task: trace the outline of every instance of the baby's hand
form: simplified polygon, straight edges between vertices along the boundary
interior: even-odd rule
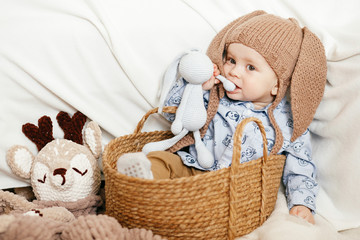
[[[302,218],[306,220],[310,223],[315,224],[315,222],[313,214],[312,214],[310,209],[306,207],[301,205],[298,205],[291,208],[289,213],[292,215],[294,215]]]
[[[207,81],[202,84],[203,91],[204,90],[210,90],[214,85],[219,83],[220,81],[214,77],[220,74],[220,72],[216,64],[214,64],[214,69],[213,76]]]

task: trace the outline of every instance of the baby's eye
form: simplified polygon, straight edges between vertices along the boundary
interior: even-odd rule
[[[247,69],[250,71],[254,71],[255,69],[255,67],[249,64],[248,66],[247,64]]]
[[[78,173],[82,176],[83,176],[89,171],[87,169],[83,172],[76,168],[72,168],[74,171]]]
[[[230,58],[226,61],[231,64],[236,64],[236,61],[234,59]]]

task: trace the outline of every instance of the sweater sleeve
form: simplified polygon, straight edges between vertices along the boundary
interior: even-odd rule
[[[306,132],[292,143],[287,149],[287,157],[284,169],[283,182],[285,186],[288,208],[290,209],[296,205],[302,205],[308,207],[314,213],[316,209],[316,204],[315,202],[318,191],[318,184],[316,180],[316,168],[314,163],[311,157],[312,152],[310,134],[308,129]]]

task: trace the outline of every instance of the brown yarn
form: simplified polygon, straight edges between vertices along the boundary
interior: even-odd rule
[[[79,144],[83,144],[82,130],[87,118],[85,115],[78,111],[70,118],[69,114],[65,112],[61,111],[62,112],[59,112],[56,118],[60,127],[63,129],[64,133],[64,139],[67,139],[75,142]]]
[[[74,202],[52,201],[48,201],[34,200],[33,203],[37,205],[37,206],[41,208],[58,206],[59,207],[63,207],[70,211],[76,217],[84,215],[92,214],[96,214],[96,211],[98,207],[102,205],[102,200],[100,196],[93,194],[92,194],[87,197]]]
[[[38,151],[40,151],[45,145],[53,140],[54,140],[52,131],[53,129],[51,118],[47,116],[42,116],[38,121],[38,126],[33,125],[35,124],[27,123],[22,126],[22,131],[26,137],[28,137],[32,142],[36,144]]]
[[[67,240],[74,240],[72,239],[83,240],[94,239],[101,240],[105,239],[110,240],[162,240],[161,236],[155,235],[150,231],[145,229],[132,229],[122,228],[116,219],[105,215],[90,215],[86,216],[81,216],[71,223],[63,232],[60,239]]]
[[[53,240],[60,239],[60,234],[64,228],[64,223],[50,219],[45,220],[41,217],[27,216],[16,216],[13,220],[8,226],[5,232],[0,233],[0,239],[5,240],[12,240],[35,239],[44,239]]]
[[[110,240],[162,240],[160,236],[152,234],[152,231],[144,229],[128,229],[121,226],[116,219],[105,215],[91,215],[79,216],[76,220],[70,212],[68,212],[73,218],[64,219],[64,212],[60,211],[61,207],[52,207],[39,210],[41,213],[45,213],[47,215],[33,216],[27,216],[20,213],[13,213],[10,215],[0,215],[0,239],[5,240],[39,239],[45,239],[52,240],[59,239],[68,240],[73,239],[86,240],[90,239],[103,240],[105,239]],[[55,217],[57,213],[60,217]]]
[[[42,116],[38,121],[38,127],[31,123],[27,123],[22,126],[22,131],[30,140],[36,144],[38,151],[39,151],[48,143],[54,140],[53,133],[53,127],[52,123],[51,118],[47,116]],[[82,129],[86,121],[87,117],[79,111],[74,114],[72,118],[70,118],[69,114],[65,112],[61,111],[56,117],[60,127],[64,130],[64,138],[75,142],[79,144],[83,144]]]
[[[116,161],[122,154],[130,152],[140,152],[146,143],[168,139],[174,135],[169,131],[140,132],[147,118],[153,113],[157,113],[158,108],[151,110],[142,118],[133,134],[120,137],[113,140],[106,146],[103,155],[103,166],[105,178],[106,214],[116,218],[122,226],[129,228],[144,228],[168,239],[232,239],[249,233],[262,224],[273,210],[282,173],[285,157],[281,155],[267,155],[265,130],[261,122],[254,118],[247,119],[241,122],[234,135],[234,152],[231,167],[194,176],[174,179],[164,179],[148,180],[130,177],[119,173],[116,169]],[[264,157],[240,165],[242,130],[242,126],[251,121],[255,121],[258,125],[263,137]],[[163,112],[176,112],[176,107],[164,107]]]
[[[314,114],[322,98],[326,81],[327,71],[326,64],[327,64],[323,46],[318,38],[305,27],[303,30],[303,40],[300,53],[292,77],[290,89],[292,114],[294,119],[294,132],[291,140],[293,141],[305,131],[307,126],[311,123]],[[312,110],[310,117],[299,117],[308,113],[308,109]],[[304,97],[304,92],[308,93]],[[309,66],[314,66],[311,68],[307,67]]]
[[[95,215],[93,210],[100,204],[99,198],[94,195],[83,200],[71,203],[65,203],[46,201],[38,201],[28,202],[24,197],[8,191],[0,190],[0,239],[5,240],[40,239],[77,239],[81,240],[94,239],[101,240],[105,239],[112,240],[163,240],[160,236],[152,234],[152,231],[144,229],[128,229],[121,227],[117,220],[111,217],[103,215]],[[39,216],[28,216],[23,214],[28,211],[32,211]],[[65,206],[66,208],[58,206],[60,205]]]
[[[11,211],[17,211],[19,210],[24,211],[28,211],[32,209],[38,207],[33,203],[28,201],[25,197],[12,193],[12,192],[0,190],[0,214],[7,213]]]
[[[119,236],[124,232],[119,223],[113,218],[103,215],[89,215],[87,216],[80,216],[67,227],[63,232],[60,239],[66,240],[70,240],[75,239],[79,240],[96,239],[106,239],[110,240],[115,239],[124,239]]]

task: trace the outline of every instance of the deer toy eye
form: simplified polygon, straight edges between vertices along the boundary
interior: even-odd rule
[[[78,173],[82,176],[83,176],[89,171],[87,169],[83,172],[78,169],[74,167],[75,168],[72,168],[74,171]]]
[[[78,174],[83,177],[84,176],[89,176],[90,173],[90,177],[91,177],[93,173],[92,170],[91,165],[88,158],[85,154],[81,153],[73,157],[71,161],[71,169],[77,173],[74,175],[79,176],[76,174]]]
[[[46,174],[45,173],[43,179],[38,179],[38,182],[43,183],[45,183],[46,178]]]
[[[33,169],[32,174],[33,184],[39,183],[43,184],[47,181],[48,181],[49,174],[49,170],[47,166],[39,162],[36,162]]]

